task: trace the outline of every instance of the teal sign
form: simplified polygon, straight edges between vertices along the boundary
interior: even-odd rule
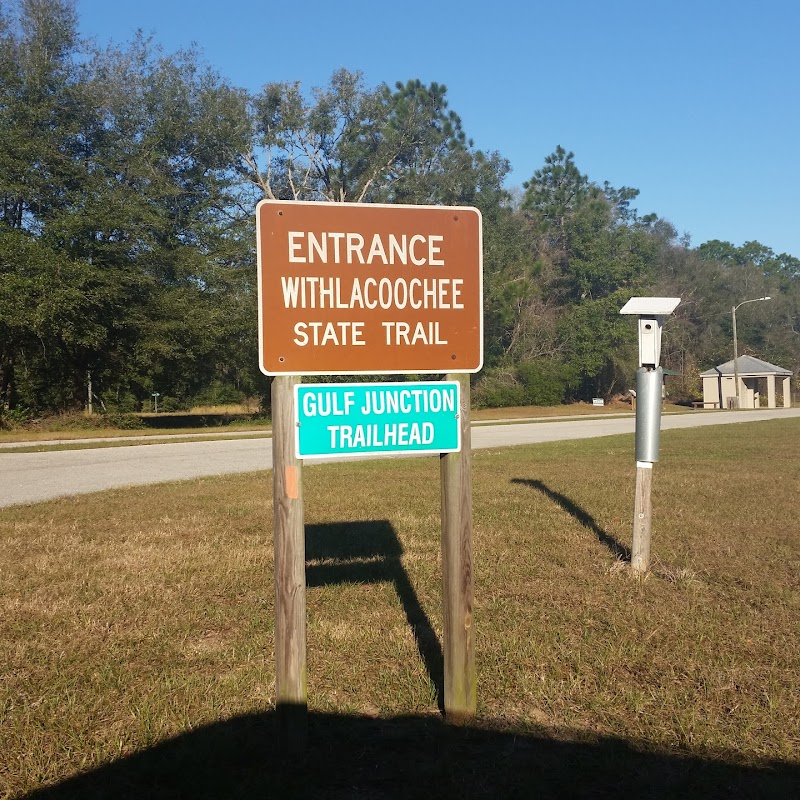
[[[425,382],[334,384],[300,384],[295,386],[296,453],[297,458],[322,457],[331,458],[370,453],[407,454],[457,452],[461,448],[459,416],[459,383],[452,381]]]

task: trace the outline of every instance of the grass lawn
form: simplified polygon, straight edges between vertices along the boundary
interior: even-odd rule
[[[653,488],[653,570],[644,581],[633,577],[628,564],[635,469],[632,435],[476,452],[473,463],[476,652],[479,714],[473,726],[445,726],[438,708],[442,682],[439,475],[437,458],[338,463],[304,469],[307,538],[309,746],[304,757],[283,758],[274,731],[272,475],[263,473],[122,490],[0,511],[0,797],[344,797],[792,797],[800,785],[800,531],[797,519],[799,421],[787,420],[664,432]]]

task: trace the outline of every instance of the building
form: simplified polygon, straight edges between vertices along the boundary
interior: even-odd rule
[[[777,408],[776,397],[780,397],[781,405],[786,408],[791,407],[791,393],[790,382],[792,372],[751,356],[739,356],[736,363],[740,384],[741,408],[760,408],[765,389],[767,401],[766,408]],[[732,360],[701,373],[703,384],[703,406],[709,408],[736,408],[736,395],[734,361]]]

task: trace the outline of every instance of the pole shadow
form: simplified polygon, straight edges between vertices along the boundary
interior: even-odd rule
[[[540,492],[562,509],[572,516],[582,525],[592,531],[600,542],[607,547],[616,558],[627,562],[631,561],[631,550],[612,535],[603,529],[589,513],[569,498],[549,488],[546,484],[539,480],[515,478],[511,482],[515,484],[527,486]]]
[[[434,629],[420,602],[413,585],[402,563],[403,548],[395,530],[388,520],[375,520],[305,525],[306,549],[306,583],[309,588],[346,583],[364,583],[387,582],[392,583],[403,607],[406,620],[412,631],[417,647],[433,686],[439,710],[444,712],[444,659],[441,645]]]

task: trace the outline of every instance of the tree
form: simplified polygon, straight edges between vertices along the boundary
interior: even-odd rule
[[[73,3],[62,0],[20,0],[17,18],[4,17],[0,31],[0,71],[0,132],[4,145],[0,153],[0,197],[2,201],[2,220],[7,226],[17,229],[29,229],[59,206],[75,174],[73,158],[78,146],[77,130],[80,111],[75,95],[79,71],[72,58],[77,48],[76,17]]]
[[[730,267],[750,265],[757,267],[765,275],[788,279],[800,276],[800,260],[788,254],[777,254],[770,248],[757,241],[747,241],[741,247],[737,247],[727,241],[711,240],[700,245],[697,249],[698,256],[704,261],[715,261]]]
[[[484,212],[484,297],[485,361],[487,367],[506,366],[554,356],[562,349],[556,335],[557,299],[551,289],[553,282],[552,266],[544,253],[539,252],[536,232],[529,219],[509,205],[498,205]]]
[[[230,86],[201,62],[193,50],[166,55],[139,36],[126,50],[99,52],[90,66],[93,95],[101,100],[94,117],[105,121],[94,152],[95,191],[84,217],[94,228],[81,231],[71,239],[83,257],[95,263],[120,264],[149,282],[150,290],[125,389],[148,395],[158,381],[160,390],[185,401],[229,367],[223,355],[229,350],[223,334],[240,315],[234,312],[243,294],[252,296],[254,281],[252,250],[253,230],[251,198],[243,194],[235,167],[238,155],[248,148],[250,131],[244,92]]]
[[[558,361],[563,367],[565,396],[571,397],[606,396],[624,387],[634,355],[635,336],[617,317],[620,306],[650,280],[658,244],[645,220],[641,220],[631,204],[639,192],[627,186],[617,190],[606,182],[602,188],[578,170],[573,154],[559,145],[525,185],[521,208],[537,235],[530,259],[537,265],[536,289],[528,293],[524,314],[515,322],[514,331],[538,332],[537,342],[549,346],[527,354],[527,359]]]
[[[749,241],[739,248],[726,241],[713,240],[698,246],[696,255],[701,264],[702,273],[716,277],[716,286],[712,296],[716,299],[717,314],[723,314],[723,321],[718,325],[715,353],[729,353],[732,333],[730,329],[730,308],[743,300],[766,296],[772,297],[769,302],[748,307],[748,314],[740,316],[738,330],[741,352],[751,352],[769,361],[797,370],[800,362],[800,260],[786,254],[777,254],[770,248],[756,241]]]
[[[525,191],[521,208],[533,212],[535,218],[539,220],[541,227],[557,239],[563,230],[567,220],[588,198],[597,192],[597,188],[592,185],[587,176],[579,171],[574,161],[574,153],[567,151],[559,144],[555,151],[546,157],[544,166],[535,172],[531,179],[523,184]]]
[[[252,240],[252,208],[235,167],[237,154],[248,149],[250,132],[245,93],[226,84],[191,51],[166,55],[140,36],[130,46],[87,54],[79,49],[73,4],[60,0],[24,0],[17,5],[18,21],[7,19],[0,40],[0,66],[6,79],[0,89],[0,121],[7,145],[0,157],[2,296],[13,287],[20,307],[31,310],[14,321],[15,336],[4,336],[2,364],[5,403],[22,403],[37,410],[79,407],[86,398],[86,377],[91,372],[93,389],[108,398],[129,392],[148,393],[155,375],[168,375],[169,385],[186,394],[231,367],[217,360],[228,349],[219,337],[238,319],[239,296],[230,292],[233,285],[252,297],[253,275],[245,289],[241,275],[253,266],[244,243]],[[23,392],[18,366],[22,361],[47,379],[28,381]]]
[[[496,154],[485,155],[471,148],[458,116],[448,109],[445,85],[434,83],[427,86],[416,80],[396,84],[394,91],[385,84],[367,90],[360,73],[341,69],[334,73],[327,88],[313,90],[311,101],[304,97],[299,83],[268,84],[251,102],[255,147],[243,155],[240,170],[265,196],[274,199],[323,200],[334,202],[374,202],[455,204],[475,201],[479,195],[501,192],[500,185],[509,165]]]

